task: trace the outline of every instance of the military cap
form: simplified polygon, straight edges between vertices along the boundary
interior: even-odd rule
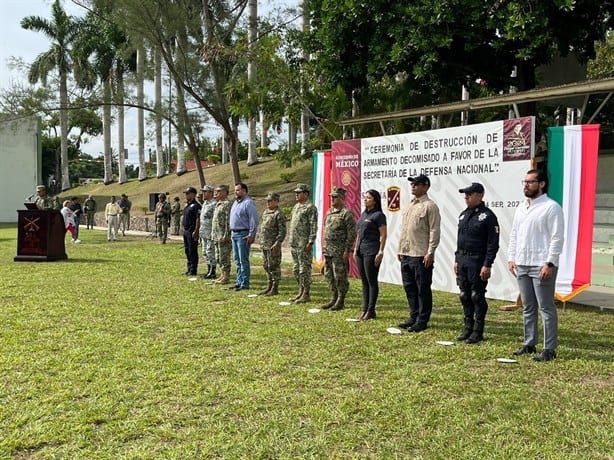
[[[408,180],[413,183],[413,182],[423,184],[429,186],[430,186],[430,180],[426,175],[422,174],[419,175],[415,177],[409,177]]]
[[[46,191],[46,189],[45,185],[38,185],[36,188],[37,191]]]
[[[458,192],[467,194],[478,193],[483,194],[484,192],[484,188],[482,184],[474,182],[471,185],[461,189],[460,188]]]
[[[166,195],[164,193],[160,193],[158,196],[159,199],[163,199],[166,200]]]
[[[204,192],[213,192],[214,190],[214,188],[208,185],[204,185],[201,190]]]
[[[332,191],[330,192],[329,196],[334,197],[338,197],[345,198],[346,194],[346,190],[342,188],[338,187],[333,187]]]
[[[127,194],[123,193],[122,192],[121,197],[123,197],[127,198]]]
[[[188,187],[184,192],[185,194],[190,193],[196,194],[197,192],[197,190],[193,187]]]
[[[309,186],[306,184],[302,183],[298,183],[295,189],[294,190],[295,193],[301,192],[305,192],[309,193]]]
[[[225,190],[223,191],[229,192],[229,188],[228,185],[221,184],[214,188],[215,191]]]
[[[278,201],[280,200],[280,196],[279,193],[273,192],[269,192],[266,197],[266,201],[271,201],[273,200]]]

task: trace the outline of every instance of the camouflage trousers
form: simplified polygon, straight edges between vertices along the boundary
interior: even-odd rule
[[[173,216],[173,221],[172,234],[175,235],[179,235],[180,231],[180,223],[181,215],[179,214],[177,214]]]
[[[231,268],[231,260],[232,246],[230,241],[226,242],[221,242],[217,241],[215,244],[215,249],[217,260],[217,265],[221,270],[223,272],[230,272]]]
[[[86,228],[89,229],[94,227],[95,223],[95,212],[93,211],[88,211],[86,214]]]
[[[130,229],[130,214],[128,213],[123,213],[119,214],[119,227],[122,231],[123,232]]]
[[[262,249],[263,257],[263,265],[264,269],[267,274],[268,281],[274,282],[275,281],[279,281],[281,278],[281,270],[282,252],[280,249],[276,251],[272,251],[271,249]]]
[[[216,266],[216,245],[212,239],[208,238],[201,238],[202,254],[205,259],[206,263],[211,266]]]
[[[336,291],[342,294],[348,293],[349,285],[348,277],[349,273],[349,265],[342,255],[336,255],[332,256],[325,256],[324,275],[332,292]]]
[[[156,223],[156,227],[157,235],[161,241],[165,242],[167,240],[168,234],[168,220],[166,219],[157,219]]]
[[[310,287],[312,280],[312,254],[306,252],[304,247],[299,248],[295,247],[291,247],[291,252],[293,260],[293,273],[298,283],[299,287],[308,288]]]

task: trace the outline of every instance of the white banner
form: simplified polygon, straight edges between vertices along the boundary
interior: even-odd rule
[[[388,240],[380,276],[380,281],[401,284],[400,268],[397,253],[402,220],[402,208],[413,199],[408,178],[425,173],[432,182],[427,195],[438,205],[441,215],[441,240],[435,255],[433,289],[457,293],[456,279],[453,271],[454,255],[456,248],[458,215],[465,209],[464,196],[458,190],[475,182],[481,182],[485,188],[484,200],[497,216],[500,227],[500,246],[489,283],[487,297],[496,299],[515,300],[518,294],[516,281],[507,269],[507,245],[515,209],[523,198],[521,181],[529,169],[534,145],[534,121],[532,117],[398,135],[361,139],[361,192],[371,189],[380,191],[388,224]]]

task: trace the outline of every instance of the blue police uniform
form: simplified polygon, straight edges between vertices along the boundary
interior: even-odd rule
[[[187,260],[187,275],[196,275],[197,271],[199,258],[198,253],[198,237],[195,241],[193,233],[200,218],[201,206],[195,199],[186,204],[183,213],[183,222],[184,234],[183,232],[184,247]]]
[[[463,307],[465,324],[465,331],[456,338],[463,341],[469,338],[469,342],[474,343],[482,339],[485,318],[488,307],[485,297],[487,282],[481,279],[480,274],[482,267],[491,267],[495,259],[499,246],[499,231],[498,220],[494,213],[481,202],[477,207],[465,209],[459,216],[457,244],[457,250],[455,254],[455,260],[457,264],[457,284],[460,290],[460,299]]]

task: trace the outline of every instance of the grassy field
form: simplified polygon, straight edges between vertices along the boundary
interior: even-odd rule
[[[347,310],[312,314],[307,311],[326,299],[325,281],[317,275],[311,305],[278,306],[296,291],[287,266],[279,298],[248,298],[246,292],[232,292],[181,276],[186,266],[182,245],[175,240],[165,245],[133,236],[108,244],[102,231],[82,230],[80,245],[67,245],[68,261],[49,263],[16,263],[16,227],[0,225],[0,458],[35,459],[344,458],[477,458],[608,459],[614,454],[614,380],[613,351],[614,315],[589,310],[561,309],[559,359],[548,363],[536,363],[525,357],[517,364],[498,364],[496,357],[509,357],[522,340],[522,321],[520,312],[500,312],[492,301],[483,344],[442,346],[435,341],[453,339],[461,327],[461,311],[455,294],[436,293],[431,328],[420,334],[389,335],[385,330],[408,316],[401,286],[382,286],[377,320],[358,324],[345,321],[359,314],[359,284],[353,280]],[[254,293],[266,282],[258,255],[252,255]]]

